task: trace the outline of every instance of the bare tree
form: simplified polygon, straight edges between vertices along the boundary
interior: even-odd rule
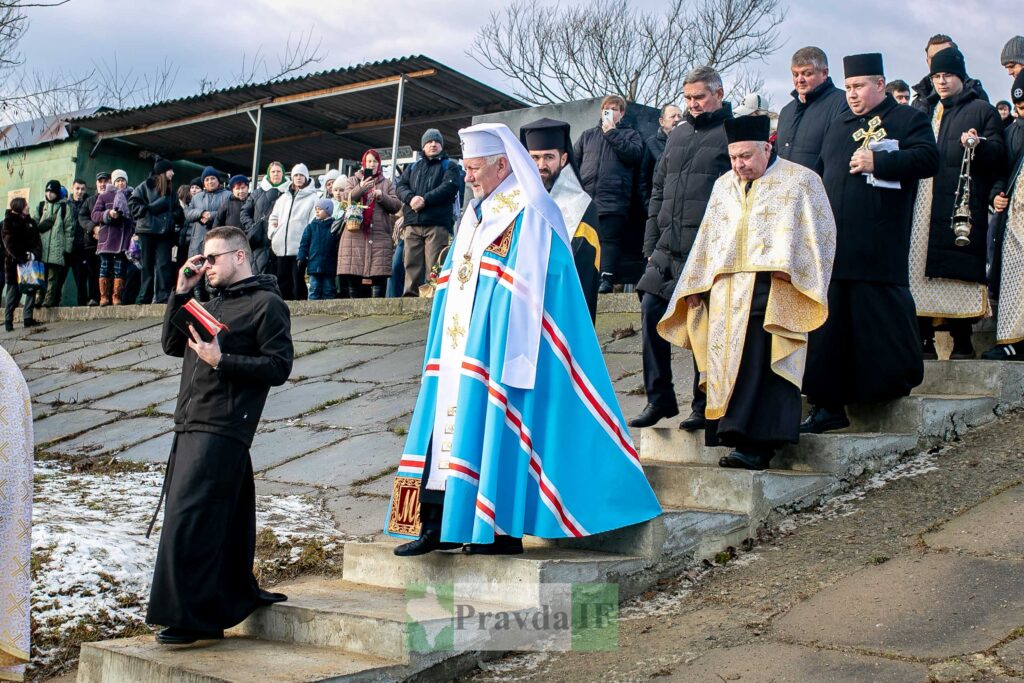
[[[777,28],[785,20],[785,10],[777,0],[673,0],[661,14],[637,11],[628,0],[595,0],[589,4],[567,7],[543,5],[535,0],[491,14],[490,21],[481,28],[468,55],[483,66],[497,71],[516,83],[516,95],[533,104],[561,102],[616,93],[630,101],[656,106],[679,99],[685,74],[693,66],[710,65],[728,78],[730,72],[755,60],[763,60],[781,46]]]
[[[116,107],[118,109],[146,104],[166,99],[172,90],[180,68],[172,64],[168,58],[154,71],[137,71],[134,66],[122,71],[117,52],[114,52],[109,62],[105,57],[98,62],[94,61],[95,86],[90,104]]]

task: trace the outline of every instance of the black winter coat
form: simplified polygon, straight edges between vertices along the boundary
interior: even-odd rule
[[[290,332],[290,312],[279,293],[276,277],[260,275],[232,284],[204,305],[208,312],[229,328],[218,335],[222,356],[217,370],[200,359],[187,343],[189,337],[170,322],[174,313],[192,297],[172,292],[165,311],[161,345],[166,354],[184,358],[180,387],[174,418],[176,432],[202,431],[232,438],[250,447],[271,386],[283,385],[291,371],[294,353]]]
[[[1004,131],[1007,150],[1008,168],[1011,172],[1024,154],[1024,119],[1018,118],[1009,126]]]
[[[96,224],[92,220],[91,215],[97,201],[99,195],[88,195],[78,214],[77,219],[79,225],[83,231],[84,245],[87,250],[95,251],[97,247],[97,241],[93,235],[93,230]]]
[[[995,195],[1005,189],[1007,158],[1002,126],[997,110],[979,95],[978,89],[964,89],[959,95],[942,101],[944,109],[937,140],[940,158],[940,170],[934,178],[926,276],[986,283],[988,207]],[[973,163],[970,206],[972,229],[970,244],[964,248],[955,245],[951,222],[964,151],[960,141],[961,135],[973,127],[985,140],[978,145]],[[934,106],[927,116],[934,115]]]
[[[161,196],[158,192],[154,176],[150,176],[147,180],[137,186],[129,198],[129,207],[135,222],[135,232],[139,234],[160,235],[171,235],[180,230],[184,223],[184,212],[174,192]]]
[[[42,243],[35,220],[28,216],[14,213],[8,208],[0,227],[0,240],[4,249],[5,282],[10,285],[18,284],[17,267],[28,260],[27,254],[32,253],[37,260],[42,257]]]
[[[640,178],[640,194],[643,202],[645,214],[649,204],[653,181],[653,177],[657,163],[660,159],[664,151],[668,136],[660,127],[657,132],[646,139],[641,165]]]
[[[455,198],[465,190],[463,176],[460,166],[453,160],[448,160],[447,154],[443,152],[435,158],[423,157],[402,173],[396,184],[396,192],[403,205],[403,226],[413,225],[426,227],[442,226],[451,232],[454,221],[454,212],[453,207]],[[425,205],[422,211],[416,212],[409,205],[412,199],[417,196],[423,197]]]
[[[716,179],[731,169],[727,140],[723,124],[732,115],[730,107],[725,106],[715,112],[703,113],[695,118],[688,113],[668,137],[665,149],[655,171],[642,253],[650,259],[636,289],[669,299],[695,239]]]
[[[914,98],[911,103],[911,106],[927,114],[934,110],[934,106],[938,103],[939,97],[932,84],[931,77],[926,75],[922,80],[912,87],[914,94]],[[972,78],[968,78],[964,83],[964,91],[972,90],[976,91],[980,99],[988,102],[990,99],[979,80]]]
[[[232,194],[217,213],[214,222],[214,227],[231,226],[242,228],[242,211],[244,206],[252,201],[252,196],[249,194],[245,200],[240,200]]]
[[[608,214],[628,215],[632,201],[634,173],[642,159],[644,143],[636,130],[622,123],[605,134],[600,124],[583,132],[574,146],[574,158],[580,170],[580,181],[583,188],[593,199],[599,215]]]
[[[831,77],[806,95],[806,102],[801,102],[795,89],[791,94],[794,99],[783,107],[779,116],[777,130],[776,151],[780,157],[812,169],[817,167],[823,141],[832,123],[848,111],[845,93],[833,85]]]
[[[1014,123],[1006,129],[1007,161],[1008,177],[1005,191],[1008,199],[1012,201],[1014,193],[1018,191],[1024,191],[1024,187],[1019,181],[1021,170],[1024,165],[1024,120],[1016,119]],[[1009,209],[1002,212],[997,213],[993,228],[994,234],[993,240],[994,244],[992,261],[989,276],[989,289],[991,297],[998,298],[1001,284],[1002,262],[1002,254]]]
[[[281,192],[277,187],[272,189],[259,191],[251,196],[240,208],[240,224],[249,239],[250,246],[254,251],[260,249],[269,249],[268,226],[269,217]]]
[[[73,219],[73,249],[76,251],[82,251],[85,247],[85,234],[79,219],[82,209],[87,203],[90,197],[88,194],[84,194],[81,200],[75,201],[70,195],[66,201],[69,209],[72,213]]]
[[[832,126],[824,141],[819,169],[835,217],[837,243],[832,276],[833,280],[856,280],[908,286],[908,261],[913,208],[919,180],[935,175],[939,167],[938,150],[927,117],[915,108],[898,105],[889,94],[881,104],[862,116],[849,112]],[[864,174],[850,174],[850,157],[862,145],[852,137],[856,131],[867,127],[867,121],[875,116],[880,117],[888,139],[898,140],[899,152],[874,152],[875,176],[880,179],[901,182],[900,190],[877,188],[868,184]]]

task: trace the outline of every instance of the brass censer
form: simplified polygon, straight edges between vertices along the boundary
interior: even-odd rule
[[[967,247],[970,243],[970,235],[972,230],[970,205],[971,183],[971,165],[974,158],[977,146],[987,138],[976,136],[969,136],[964,144],[964,151],[959,179],[955,197],[954,210],[951,222],[951,226],[955,236],[955,245],[959,247]]]

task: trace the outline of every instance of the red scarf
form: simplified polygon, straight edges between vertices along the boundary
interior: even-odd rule
[[[363,192],[363,197],[364,203],[366,207],[363,212],[362,231],[367,237],[370,235],[372,220],[376,204],[376,200],[373,196],[373,190],[379,182],[381,178],[381,158],[379,154],[376,150],[370,149],[364,153],[362,160],[363,168],[365,168],[365,161],[368,156],[375,157],[377,164],[374,174],[370,177],[374,179],[374,188]],[[368,204],[365,200],[368,192],[370,196]]]

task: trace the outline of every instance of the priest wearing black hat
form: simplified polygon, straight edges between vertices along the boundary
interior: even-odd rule
[[[993,200],[996,216],[993,232],[994,244],[992,263],[989,275],[990,291],[998,303],[996,317],[996,345],[982,354],[982,358],[990,360],[1024,361],[1024,187],[1021,182],[1022,170],[1024,166],[1024,117],[1024,70],[1016,75],[1011,90],[1011,99],[1019,117],[1005,131],[1008,151],[1009,173],[1005,191],[999,192]]]
[[[579,181],[570,138],[570,125],[566,122],[545,118],[523,125],[520,129],[520,139],[537,166],[545,186],[562,213],[566,226],[572,237],[572,248],[574,260],[592,320],[596,320],[598,289],[600,282],[600,251],[597,208],[592,199],[583,189]]]
[[[719,466],[757,470],[767,468],[778,446],[798,441],[801,412],[800,390],[809,332],[822,324],[828,315],[827,295],[835,246],[835,225],[822,181],[813,170],[777,157],[769,143],[770,123],[765,116],[744,116],[724,121],[732,171],[717,179],[699,231],[658,332],[668,341],[692,350],[700,373],[700,385],[707,393],[705,445],[728,446],[735,450],[720,459]]]
[[[828,298],[829,318],[810,338],[803,388],[813,409],[800,428],[803,433],[819,433],[849,425],[845,409],[846,404],[883,402],[907,395],[924,377],[915,309],[907,278],[912,214],[919,180],[934,176],[939,168],[939,154],[927,117],[915,108],[899,106],[886,92],[882,56],[876,53],[845,57],[844,62],[848,113],[834,122],[825,138],[819,167],[836,223],[837,246]]]
[[[1006,155],[1002,125],[997,111],[976,87],[970,87],[964,57],[956,47],[948,47],[934,54],[930,63],[930,78],[939,99],[925,103],[940,156],[940,169],[935,177],[920,182],[913,215],[909,264],[909,282],[917,312],[924,360],[937,359],[934,337],[936,323],[942,323],[954,339],[951,360],[975,358],[972,342],[972,324],[988,312],[988,294],[986,285],[988,204],[1005,187]],[[957,244],[952,225],[952,217],[961,199],[961,167],[967,143],[974,147],[968,208],[973,229],[968,244]]]

